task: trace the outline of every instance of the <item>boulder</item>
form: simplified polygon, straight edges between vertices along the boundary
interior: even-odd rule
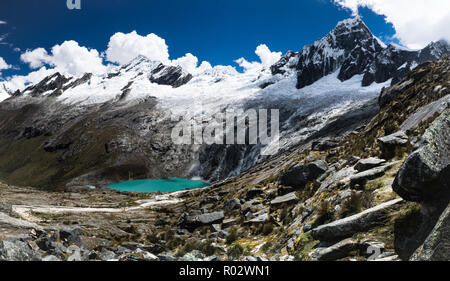
[[[217,211],[219,212],[206,213],[198,215],[186,215],[186,214],[181,217],[179,225],[179,228],[183,228],[187,229],[191,231],[200,226],[220,223],[223,221],[224,217],[224,212],[222,211]]]
[[[208,213],[198,216],[198,220],[203,224],[210,224],[220,222],[224,219],[224,215],[223,211],[219,211],[219,212]]]
[[[62,241],[69,244],[75,244],[79,245],[81,242],[80,235],[81,237],[82,231],[80,228],[76,227],[71,227],[73,228],[67,227],[64,228],[62,228],[59,232],[59,236],[61,240]]]
[[[318,248],[313,251],[311,261],[333,261],[347,257],[351,251],[359,249],[359,244],[355,239],[348,238],[337,243],[329,247],[325,248]]]
[[[368,180],[372,180],[383,176],[387,170],[388,170],[393,166],[400,162],[392,162],[387,164],[380,167],[373,168],[356,174],[350,177],[350,185],[351,187],[355,187],[357,185],[364,185]]]
[[[284,174],[282,174],[279,180],[279,184],[285,186],[289,186],[298,189],[304,188],[306,184],[317,179],[320,176],[327,171],[327,166],[325,162],[320,160],[314,162],[306,164],[302,164],[293,166],[287,170]]]
[[[355,165],[355,169],[360,172],[362,172],[373,168],[378,167],[386,163],[386,160],[377,158],[370,157],[372,158],[363,159],[358,161],[359,162]]]
[[[422,137],[423,141],[422,146],[411,154],[405,161],[399,171],[394,181],[393,186],[394,191],[406,200],[418,202],[436,206],[438,204],[445,207],[450,199],[450,113],[450,109],[447,109],[431,124]]]
[[[277,205],[285,203],[294,203],[298,200],[297,196],[295,192],[292,192],[285,195],[277,197],[269,203],[272,205]]]
[[[399,131],[395,133],[390,135],[379,138],[378,141],[382,155],[383,158],[387,159],[391,159],[395,156],[395,152],[396,148],[406,146],[408,143],[408,137],[403,131]]]
[[[450,203],[444,212],[443,212],[436,225],[427,238],[422,246],[418,248],[411,258],[410,260],[417,261],[450,261]]]
[[[25,242],[19,240],[11,241],[6,240],[1,242],[0,243],[0,261],[37,261],[41,260],[40,254],[33,251],[29,245]]]
[[[363,232],[379,225],[383,224],[387,215],[391,210],[395,210],[401,207],[404,202],[402,199],[395,199],[388,202],[381,204],[349,217],[335,221],[331,223],[320,226],[312,230],[311,234],[315,240],[326,241],[335,241],[349,237],[359,232]]]

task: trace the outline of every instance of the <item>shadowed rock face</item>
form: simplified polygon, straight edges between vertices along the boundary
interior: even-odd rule
[[[414,253],[412,260],[448,260],[448,247],[450,239],[448,232],[449,225],[448,210],[443,212],[450,202],[450,188],[449,181],[450,175],[449,154],[450,142],[448,137],[450,133],[450,110],[446,109],[429,127],[422,137],[423,141],[422,145],[408,157],[400,169],[395,179],[392,188],[404,199],[421,203],[422,207],[421,214],[406,221],[403,226],[399,225],[395,229],[406,229],[406,232],[396,235],[396,247],[402,259],[408,259]]]
[[[423,145],[409,156],[401,168],[393,184],[393,189],[406,200],[419,202],[421,203],[436,204],[436,202],[441,202],[446,205],[450,198],[450,157],[449,152],[450,142],[449,138],[450,132],[450,110],[447,109],[432,123],[423,136]]]
[[[411,260],[416,261],[446,261],[450,260],[450,206],[448,206],[441,216],[436,225],[427,238],[424,243],[423,246],[419,247],[411,258]]]

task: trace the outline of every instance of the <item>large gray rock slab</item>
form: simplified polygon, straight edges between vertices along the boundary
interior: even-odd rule
[[[349,217],[335,221],[331,223],[320,226],[312,230],[311,234],[316,240],[325,241],[336,241],[345,238],[350,237],[356,233],[363,232],[384,223],[384,220],[390,211],[400,208],[404,202],[402,199],[395,199],[382,204],[381,204]]]
[[[431,118],[436,114],[442,113],[445,109],[449,107],[450,103],[450,94],[449,94],[436,101],[429,104],[419,109],[406,120],[402,124],[399,129],[406,132],[412,131],[418,128],[421,122],[425,122]]]
[[[28,229],[33,229],[38,227],[38,225],[34,223],[30,222],[20,219],[11,217],[8,215],[4,213],[0,213],[0,228],[9,228]]]
[[[219,212],[208,213],[204,214],[198,216],[198,220],[203,224],[211,224],[215,223],[220,222],[224,219],[224,213],[223,211],[219,211]]]
[[[354,250],[359,249],[360,245],[356,240],[349,238],[337,243],[329,247],[325,248],[319,248],[315,250],[312,255],[311,261],[333,261],[347,257],[350,252]]]
[[[355,166],[355,169],[360,172],[362,172],[373,168],[378,167],[386,163],[386,160],[372,157],[371,158],[363,159],[359,161],[358,162]]]
[[[392,162],[387,164],[380,167],[376,167],[356,174],[350,177],[350,184],[351,186],[355,186],[357,184],[361,184],[359,185],[365,184],[366,181],[375,179],[383,176],[387,170],[388,170],[393,166],[400,162]]]
[[[431,124],[422,137],[423,141],[422,146],[411,154],[405,161],[399,171],[394,181],[393,186],[394,191],[406,200],[435,205],[438,203],[445,205],[449,202],[450,196],[450,114],[450,109],[447,109]]]
[[[295,192],[292,192],[285,195],[277,197],[270,202],[271,205],[279,205],[285,203],[293,203],[297,201],[298,200],[297,196]]]

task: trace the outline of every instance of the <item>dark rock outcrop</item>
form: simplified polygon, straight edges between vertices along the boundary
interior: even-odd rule
[[[411,260],[416,261],[446,261],[450,260],[450,204],[442,214],[437,223],[421,247],[419,247],[411,258]]]
[[[408,157],[400,169],[393,184],[393,189],[402,197],[406,200],[435,205],[440,204],[446,205],[449,201],[450,197],[450,141],[449,137],[450,133],[450,110],[447,109],[432,123],[423,136],[423,145]]]
[[[167,66],[161,63],[152,71],[149,77],[150,81],[162,85],[169,85],[175,88],[179,87],[187,83],[192,79],[192,75],[184,72],[180,66]]]
[[[182,216],[180,220],[179,227],[181,229],[186,229],[190,231],[192,231],[199,226],[216,224],[222,222],[224,218],[224,213],[223,211],[219,211],[217,212],[201,214],[191,214]]]
[[[306,184],[316,179],[321,175],[327,170],[327,164],[323,161],[319,160],[311,163],[305,164],[296,165],[290,168],[280,177],[279,184],[281,185],[293,187],[297,189],[304,188]]]
[[[395,155],[396,149],[406,146],[408,143],[408,137],[403,131],[399,131],[395,133],[390,135],[379,138],[378,141],[382,155],[382,157],[386,159],[390,159],[394,157]]]

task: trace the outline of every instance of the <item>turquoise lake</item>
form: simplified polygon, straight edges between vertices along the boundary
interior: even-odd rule
[[[209,184],[201,181],[188,180],[184,179],[176,178],[168,178],[170,179],[147,180],[137,180],[111,184],[108,187],[116,190],[130,192],[135,192],[148,193],[160,191],[161,192],[171,192],[183,190],[200,188],[209,186]]]

